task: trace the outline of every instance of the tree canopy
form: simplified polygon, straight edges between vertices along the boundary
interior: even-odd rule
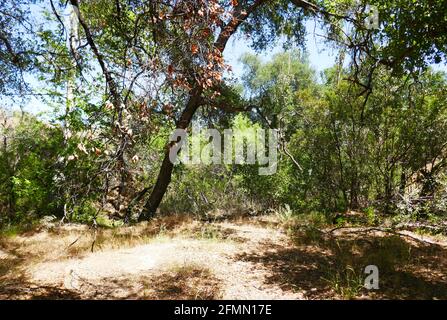
[[[342,209],[364,207],[376,203],[389,211],[399,191],[404,190],[410,178],[420,174],[424,177],[421,196],[434,195],[438,173],[443,172],[445,151],[444,134],[445,76],[432,71],[429,64],[445,62],[447,48],[445,3],[441,1],[251,0],[202,0],[190,1],[98,0],[90,1],[22,0],[0,3],[0,94],[43,95],[46,103],[55,104],[57,117],[52,119],[52,133],[42,138],[45,144],[62,135],[62,147],[49,153],[56,164],[51,167],[53,178],[48,197],[54,197],[54,211],[68,218],[81,211],[100,213],[109,211],[126,220],[151,218],[160,206],[173,178],[175,183],[189,170],[174,167],[169,158],[169,150],[176,143],[167,141],[172,130],[190,128],[193,121],[221,130],[235,124],[235,117],[246,116],[245,126],[259,125],[279,130],[282,159],[277,182],[253,176],[252,168],[228,169],[222,175],[237,173],[245,183],[263,188],[272,183],[279,188],[272,197],[265,196],[270,204],[286,201],[301,206]],[[266,50],[282,40],[287,51],[265,63],[254,56],[244,56],[245,73],[241,85],[236,85],[227,77],[230,67],[224,61],[223,53],[229,38],[244,35],[256,51]],[[339,63],[325,72],[324,83],[319,83],[305,56],[305,24],[312,19],[321,24],[327,44],[338,50]],[[10,191],[47,180],[22,177],[13,150],[22,144],[22,137],[4,133],[8,177]],[[13,212],[22,191],[4,203]],[[46,83],[44,90],[35,92],[29,82]],[[38,131],[35,125],[25,122],[30,129]],[[424,135],[428,130],[439,134]]]

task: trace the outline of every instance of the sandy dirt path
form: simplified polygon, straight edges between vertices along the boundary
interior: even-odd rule
[[[447,299],[447,242],[441,237],[417,234],[413,232],[397,235],[356,227],[347,227],[330,233],[310,228],[298,228],[289,234],[285,234],[286,227],[273,216],[245,217],[223,222],[201,222],[189,217],[173,216],[122,228],[93,230],[84,225],[71,224],[32,231],[18,236],[0,239],[0,299],[237,299],[242,300],[261,299]],[[364,266],[377,263],[381,270],[380,290],[367,290],[351,280],[353,274],[362,281]]]
[[[32,264],[22,266],[26,280],[30,284],[24,292],[33,295],[33,291],[42,288],[50,288],[55,292],[51,297],[72,298],[125,298],[136,299],[140,298],[155,299],[183,298],[244,299],[303,299],[302,294],[265,280],[271,276],[269,269],[239,258],[244,255],[261,254],[289,246],[288,238],[281,230],[253,224],[224,222],[207,225],[211,227],[217,238],[179,236],[169,237],[157,237],[148,243],[120,249],[106,249],[67,259],[34,259]],[[35,235],[42,238],[45,242],[45,236]]]

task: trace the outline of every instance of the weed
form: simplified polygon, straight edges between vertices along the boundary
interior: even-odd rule
[[[321,278],[328,283],[334,292],[340,296],[344,299],[352,299],[358,296],[360,292],[363,287],[363,274],[357,270],[359,268],[355,268],[349,265],[346,265],[339,269],[326,271],[326,276]]]

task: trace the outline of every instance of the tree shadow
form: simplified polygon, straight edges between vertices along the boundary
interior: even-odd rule
[[[314,230],[306,230],[293,233],[294,245],[286,248],[280,246],[267,248],[256,253],[245,253],[238,255],[236,259],[253,262],[258,268],[264,268],[270,271],[270,276],[266,277],[265,281],[270,284],[280,285],[284,289],[302,292],[308,299],[443,299],[447,299],[447,248],[434,244],[428,244],[411,242],[398,236],[370,236],[364,235],[331,237]],[[363,272],[368,265],[376,265],[379,270],[379,290],[368,290],[363,286],[365,279],[368,275]]]
[[[22,275],[13,280],[0,282],[0,300],[69,300],[88,299],[137,300],[141,299],[150,300],[204,300],[219,299],[221,295],[220,281],[207,269],[193,265],[175,267],[160,274],[154,275],[124,276],[92,280],[84,279],[78,276],[71,283],[76,283],[73,289],[66,289],[63,284],[47,285],[32,282],[26,276]]]
[[[56,286],[44,285],[32,282],[26,276],[22,275],[13,280],[7,281],[2,280],[0,283],[0,300],[68,300],[81,299],[79,293],[73,290],[64,289]]]
[[[160,300],[208,300],[219,299],[221,295],[220,281],[207,269],[193,265],[187,265],[173,268],[157,275],[145,276],[141,276],[130,278],[116,278],[102,279],[99,289],[95,295],[90,297],[94,299],[108,299],[112,298],[131,299]]]

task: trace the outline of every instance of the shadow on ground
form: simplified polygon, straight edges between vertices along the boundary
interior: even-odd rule
[[[60,285],[49,286],[31,282],[26,276],[17,277],[14,281],[4,282],[0,282],[0,299],[59,300],[90,299],[129,299],[134,300],[138,299],[155,300],[207,300],[220,298],[220,289],[219,282],[209,270],[196,266],[187,265],[173,268],[155,276],[150,276],[144,275],[140,276],[111,278],[104,278],[94,282],[94,283],[86,279],[82,279],[75,275],[71,275],[73,278],[69,280],[70,285],[74,283],[74,289],[67,289]]]
[[[295,231],[293,235],[294,245],[287,248],[281,247],[272,247],[259,253],[246,253],[239,255],[236,259],[252,262],[259,267],[265,268],[271,271],[271,276],[266,278],[266,282],[279,285],[286,289],[290,289],[303,292],[306,298],[313,299],[447,299],[447,248],[434,244],[410,241],[398,236],[361,235],[349,236],[330,236],[314,229]],[[379,290],[367,290],[363,287],[365,279],[368,275],[363,272],[368,265],[376,265],[379,270]]]

